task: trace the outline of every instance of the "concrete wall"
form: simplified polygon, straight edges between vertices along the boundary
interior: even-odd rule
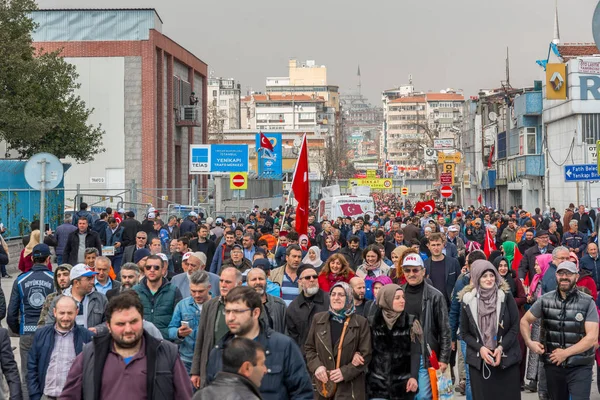
[[[72,168],[65,174],[65,187],[73,188],[79,183],[82,189],[119,189],[125,186],[125,136],[125,57],[84,57],[82,58],[66,58],[66,61],[76,66],[79,75],[78,82],[82,85],[76,92],[86,104],[87,108],[93,108],[94,112],[89,116],[89,123],[93,125],[101,124],[105,132],[103,139],[103,146],[107,152],[97,154],[94,161],[84,164],[76,164],[74,160],[68,158],[63,161],[73,163]],[[136,100],[141,103],[141,98],[134,99],[128,92],[128,105],[135,104]],[[105,183],[91,183],[91,178],[104,178]],[[128,154],[128,158],[137,157],[135,153]],[[131,126],[135,129],[135,124],[130,120]]]
[[[125,153],[127,156],[125,159],[126,185],[130,185],[131,181],[134,180],[140,185],[142,181],[142,75],[142,61],[141,57],[125,57],[125,74],[124,78],[125,86],[125,102],[124,113],[125,139]]]

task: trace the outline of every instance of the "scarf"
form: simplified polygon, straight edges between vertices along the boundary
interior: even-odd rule
[[[301,235],[300,235],[298,243],[303,251],[308,251],[308,246],[310,246],[310,241],[307,235],[303,234]],[[303,240],[305,240],[307,241],[307,245],[303,245],[301,244]]]
[[[507,241],[503,243],[501,247],[502,247],[504,253],[504,257],[508,260],[509,265],[509,269],[510,268],[514,259],[514,258],[516,243],[515,243],[511,241]]]
[[[502,282],[502,278],[494,267],[489,261],[481,260],[476,260],[471,267],[471,281],[477,291],[478,311],[478,315],[474,316],[478,321],[483,343],[488,349],[492,350],[496,348],[497,340],[496,341],[497,329],[497,298],[499,287]],[[479,283],[481,278],[486,271],[491,271],[495,274],[496,280],[495,284],[492,288],[486,289],[482,288]]]
[[[30,235],[30,239],[27,245],[24,250],[23,256],[25,257],[29,256],[32,252],[34,247],[38,244],[40,244],[40,230],[33,230]]]
[[[305,257],[303,258],[302,263],[305,264],[309,264],[317,268],[322,267],[320,266],[324,263],[321,259],[321,251],[318,246],[313,246],[309,248],[307,253]],[[315,254],[316,257],[314,261],[311,261],[308,252],[312,251],[310,250],[313,250]]]
[[[331,288],[329,293],[331,297],[331,294],[336,287],[343,288],[346,294],[346,298],[344,307],[341,310],[335,311],[332,307],[330,302],[329,308],[329,312],[332,319],[340,323],[344,323],[347,317],[350,317],[355,311],[354,299],[353,295],[353,291],[350,285],[344,282],[336,282]]]
[[[541,270],[540,274],[535,274],[532,280],[529,290],[529,295],[534,296],[538,287],[538,286],[549,267],[552,261],[552,255],[548,253],[546,254],[536,256],[536,261]]]
[[[505,276],[501,275],[504,280],[509,286],[512,294],[516,299],[517,293],[517,287],[514,279],[515,277],[515,271],[510,268],[510,264],[505,257],[500,256],[494,259],[493,263],[495,268],[498,270],[501,261],[505,261],[508,265],[508,270]]]
[[[332,245],[331,246],[327,246],[327,250],[333,252],[333,251],[337,251],[340,247],[338,242],[335,239],[333,235],[326,236],[331,239],[332,243]]]
[[[378,307],[382,310],[382,314],[387,327],[391,330],[398,319],[402,313],[399,313],[393,310],[393,302],[395,295],[398,290],[403,290],[400,286],[392,283],[384,286],[380,288],[377,296],[376,303]]]

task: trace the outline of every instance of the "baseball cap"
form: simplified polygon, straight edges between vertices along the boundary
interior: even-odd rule
[[[417,254],[408,254],[404,259],[402,265],[403,266],[418,266],[423,267],[424,265],[422,258]]]
[[[151,219],[155,218],[156,216],[154,212],[150,212],[149,214],[148,212],[148,218]]]
[[[260,268],[266,271],[270,270],[272,267],[270,263],[267,259],[261,258],[254,260],[252,267],[255,268]]]
[[[193,252],[186,252],[182,257],[182,261],[187,261],[185,260],[189,259],[189,257],[193,255]]]
[[[566,270],[572,273],[579,273],[578,268],[576,264],[570,261],[565,261],[563,262],[557,266],[557,271],[556,269],[557,274],[560,270]]]
[[[157,210],[153,207],[149,207],[148,209],[148,213],[151,213],[156,211]]]
[[[200,260],[202,264],[206,265],[207,261],[207,257],[205,253],[201,252],[197,251],[199,252],[195,252],[191,253],[191,257],[192,256],[199,259]]]
[[[35,246],[32,251],[32,256],[35,257],[47,257],[51,255],[50,248],[46,244],[40,243]]]
[[[538,230],[535,237],[538,238],[542,236],[548,236],[549,234],[549,232],[545,230]]]
[[[215,224],[217,225],[221,225],[223,222],[222,218],[218,217],[217,219],[216,217]]]
[[[193,217],[198,217],[198,214],[196,212],[192,211],[187,215]]]
[[[77,279],[81,277],[91,277],[98,274],[98,273],[89,269],[88,268],[85,264],[76,264],[70,271],[70,279],[71,281],[75,279]]]
[[[232,248],[233,249],[239,249],[243,251],[243,247],[239,244],[237,244],[237,243],[233,245]]]
[[[157,253],[156,256],[159,256],[163,261],[168,262],[168,257],[163,253]]]
[[[455,225],[450,225],[448,228],[448,232],[458,232],[459,230],[457,226]]]
[[[119,210],[118,208],[118,213],[123,214],[125,214],[126,210],[122,208],[120,208]]]

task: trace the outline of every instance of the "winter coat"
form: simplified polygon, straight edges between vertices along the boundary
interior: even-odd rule
[[[502,346],[502,354],[500,368],[504,369],[521,362],[521,352],[517,337],[519,333],[519,312],[515,301],[506,282],[502,282],[497,294],[497,305],[496,309],[497,327],[496,337],[498,346]],[[462,307],[460,328],[462,340],[466,342],[467,346],[467,350],[465,362],[478,370],[481,370],[483,361],[480,355],[480,350],[483,345],[483,341],[480,330],[478,312],[478,298],[476,289],[472,285],[468,285],[460,293]]]
[[[564,233],[562,240],[562,245],[568,248],[572,248],[577,250],[579,250],[575,252],[580,259],[585,251],[588,241],[587,235],[579,231],[574,233],[569,231]]]
[[[79,229],[69,234],[66,246],[65,247],[63,255],[63,262],[68,263],[74,266],[79,263],[78,257],[79,243]],[[88,228],[86,237],[85,238],[85,248],[96,248],[101,256],[102,254],[102,244],[99,235],[95,232]]]
[[[267,374],[263,378],[259,390],[264,400],[313,400],[313,388],[302,355],[297,347],[290,338],[285,335],[275,332],[261,323],[260,333],[255,340],[261,344],[265,350]],[[228,332],[212,350],[210,354],[207,369],[207,381],[209,385],[215,380],[217,373],[222,370],[222,348],[235,336]]]
[[[122,246],[125,247],[136,244],[136,236],[137,232],[141,231],[141,223],[133,218],[127,218],[122,221],[120,225],[123,229],[122,240]]]
[[[196,375],[201,377],[201,386],[206,386],[206,369],[210,353],[216,341],[221,338],[215,338],[215,325],[219,308],[222,303],[220,296],[207,301],[203,306],[194,349],[194,355],[191,366],[190,375]]]
[[[445,268],[446,288],[446,292],[443,294],[446,301],[447,306],[450,307],[450,301],[452,297],[452,293],[457,279],[461,273],[461,268],[456,258],[448,257],[450,256],[446,255],[444,257]],[[426,271],[426,276],[429,277],[431,270],[432,259],[428,258],[424,263]]]
[[[406,392],[406,384],[410,378],[418,379],[420,360],[420,342],[411,340],[411,328],[414,322],[414,317],[405,313],[401,314],[391,330],[387,326],[380,309],[376,308],[375,312],[369,316],[369,322],[371,327],[372,357],[368,370],[367,381],[367,390],[368,398],[384,398],[392,400],[411,399],[415,396]]]
[[[164,339],[169,337],[168,328],[170,322],[176,305],[182,300],[182,296],[178,288],[163,278],[162,284],[156,293],[152,294],[148,288],[146,278],[144,278],[132,288],[137,292],[144,307],[144,319],[153,323],[160,331]]]
[[[323,273],[319,274],[318,279],[319,286],[321,290],[328,293],[333,285],[338,282],[343,282],[348,283],[355,275],[353,272],[349,271],[347,277],[339,276],[339,275],[332,279],[332,273],[327,274]]]
[[[361,400],[366,398],[366,391],[365,376],[367,367],[371,359],[371,334],[367,319],[359,315],[353,314],[349,320],[342,347],[339,367],[345,380],[338,384],[334,400],[351,399]],[[332,343],[330,313],[326,311],[315,315],[312,322],[305,346],[307,367],[311,377],[320,366],[324,366],[327,371],[335,370],[338,354],[338,348],[339,342]],[[365,360],[364,365],[356,367],[352,364],[353,355],[358,352]]]
[[[78,225],[78,221],[80,217],[86,217],[88,224],[89,227],[93,227],[94,219],[93,214],[86,210],[81,210],[74,213],[72,219],[72,224],[77,227]]]
[[[212,400],[216,399],[225,400],[261,400],[262,398],[258,389],[249,379],[241,375],[224,372],[219,372],[210,386],[204,388],[197,392],[193,398],[193,400]]]
[[[287,332],[286,325],[286,316],[287,306],[284,300],[279,297],[267,294],[267,301],[263,305],[263,309],[261,313],[261,319],[265,322],[265,326],[268,326],[276,332],[284,334]],[[272,320],[272,326],[270,325]]]
[[[54,233],[57,243],[55,250],[56,254],[62,256],[66,245],[68,240],[68,236],[73,232],[77,230],[77,227],[71,224],[66,223],[58,226]]]
[[[10,396],[8,400],[22,400],[22,392],[21,381],[19,375],[19,369],[14,357],[14,353],[12,349],[8,330],[4,328],[0,327],[0,365],[2,373],[7,380]]]
[[[579,214],[579,212],[578,212],[574,214],[572,219],[578,221],[578,229],[579,231],[587,236],[593,232],[593,223],[591,219],[590,218],[589,214],[585,213],[583,214]]]
[[[99,219],[95,221],[93,227],[92,225],[92,230],[97,233],[100,238],[102,244],[106,246],[106,231],[109,227],[108,222],[104,220]]]
[[[13,284],[7,315],[7,324],[13,332],[22,335],[33,335],[37,328],[37,324],[46,296],[54,291],[54,277],[52,272],[48,271],[45,265],[39,264],[35,264],[30,271],[20,274],[15,280]]]
[[[349,247],[344,247],[340,252],[340,254],[344,255],[349,264],[350,268],[354,271],[362,264],[362,251],[360,248],[353,252]]]
[[[46,379],[46,375],[55,343],[55,325],[45,326],[37,330],[35,334],[32,346],[28,353],[27,367],[28,369],[27,383],[29,396],[31,400],[38,400],[43,397]],[[81,353],[84,344],[92,340],[92,333],[83,327],[76,325],[73,328],[73,343],[76,356]]]
[[[113,246],[117,243],[121,243],[121,245],[117,248],[115,248],[115,255],[123,252],[124,248],[122,244],[122,236],[124,231],[122,227],[117,227],[114,233],[108,225],[105,230],[105,242],[104,242],[106,246]]]
[[[304,293],[302,292],[290,303],[286,313],[286,323],[288,336],[292,338],[300,348],[304,355],[304,345],[310,329],[312,321],[315,315],[320,312],[328,311],[330,303],[329,294],[319,290],[310,302],[306,300]]]
[[[586,287],[590,292],[590,294],[596,303],[598,296],[597,287],[592,276],[592,272],[588,270],[581,268],[580,271],[580,276],[577,282],[577,287]]]
[[[539,249],[539,247],[537,244],[525,251],[520,262],[518,270],[518,277],[521,279],[525,279],[526,276],[529,276],[529,282],[532,282],[533,278],[535,274],[535,262],[538,255],[542,254]],[[546,249],[546,254],[551,254],[554,249],[554,247],[549,243]]]
[[[87,310],[88,314],[86,320],[88,328],[95,328],[98,335],[100,335],[108,333],[108,328],[105,323],[106,319],[105,316],[105,312],[108,301],[105,295],[95,290],[86,295],[88,298],[88,303]],[[59,298],[55,296],[49,308],[45,322],[47,326],[49,325],[53,326],[55,323],[54,309]],[[63,293],[66,296],[71,296],[71,288],[66,288]]]

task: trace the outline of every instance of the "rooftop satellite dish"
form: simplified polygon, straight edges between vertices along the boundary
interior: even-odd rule
[[[490,112],[488,116],[490,121],[496,121],[498,117],[496,113],[494,112]]]

